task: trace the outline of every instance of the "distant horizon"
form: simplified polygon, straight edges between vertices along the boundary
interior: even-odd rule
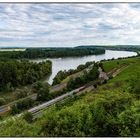
[[[41,47],[36,47],[38,46],[34,47],[30,47],[16,46],[0,46],[0,49],[7,48],[20,48],[18,49],[23,48],[73,48],[81,46],[140,46],[140,44],[132,45],[126,45],[128,44],[122,45],[94,45],[90,44],[92,45],[85,45],[71,46],[72,47],[68,46],[64,46],[60,47],[54,46],[50,47],[52,46],[48,47],[43,46]]]

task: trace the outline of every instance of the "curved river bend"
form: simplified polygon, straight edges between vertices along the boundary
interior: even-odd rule
[[[95,62],[106,59],[118,58],[132,56],[136,56],[137,54],[136,52],[122,51],[117,51],[107,50],[106,49],[105,54],[99,55],[92,55],[80,57],[72,57],[60,58],[56,58],[48,59],[52,61],[52,74],[45,80],[50,84],[52,84],[53,80],[53,79],[57,73],[58,71],[63,70],[75,69],[78,65],[83,64],[84,64],[89,61],[95,61]],[[37,59],[35,60],[31,60],[34,62],[39,62],[47,60],[47,59]]]

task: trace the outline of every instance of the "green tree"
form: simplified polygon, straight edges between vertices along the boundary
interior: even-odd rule
[[[33,84],[33,88],[35,92],[37,92],[43,87],[43,83],[41,81],[37,81],[37,82]]]
[[[91,80],[96,80],[97,79],[99,75],[98,66],[94,65],[92,69],[90,71],[88,75],[88,79]]]
[[[52,65],[51,61],[42,62],[38,64],[39,63],[35,63],[23,60],[14,60],[4,59],[6,60],[0,59],[0,91],[13,91],[15,87],[22,86],[36,82],[36,81],[41,79],[45,76],[49,75],[50,74],[52,69]]]
[[[47,84],[44,85],[43,84],[37,92],[37,100],[40,101],[44,101],[49,100],[49,99],[51,95],[49,93],[49,85]]]

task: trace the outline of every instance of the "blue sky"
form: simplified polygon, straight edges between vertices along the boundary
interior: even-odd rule
[[[79,45],[91,45],[89,44],[98,45],[103,45],[132,44],[140,44],[140,3],[136,4],[128,3],[130,4],[125,3],[91,4],[4,4],[0,3],[0,46],[35,47],[71,47]]]

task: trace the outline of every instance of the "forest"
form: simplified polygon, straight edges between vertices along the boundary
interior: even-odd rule
[[[52,58],[63,57],[80,56],[91,55],[96,54],[94,55],[103,54],[105,53],[105,49],[89,48],[29,48],[24,51],[14,51],[10,52],[6,51],[1,51],[0,54],[0,58],[6,58],[17,59],[21,59],[26,58],[26,59],[43,58]]]
[[[93,48],[100,49],[98,48],[103,49],[111,50],[126,51],[133,51],[138,52],[140,49],[140,45],[84,45],[80,46],[75,47],[79,49],[82,48],[80,49],[85,48],[92,49]]]
[[[42,62],[38,63],[30,62],[26,60],[17,60],[1,59],[0,62],[0,91],[12,91],[15,87],[29,85],[27,84],[31,84],[41,79],[45,76],[49,75],[51,73],[52,69],[52,65],[51,61],[47,60],[46,62]]]

